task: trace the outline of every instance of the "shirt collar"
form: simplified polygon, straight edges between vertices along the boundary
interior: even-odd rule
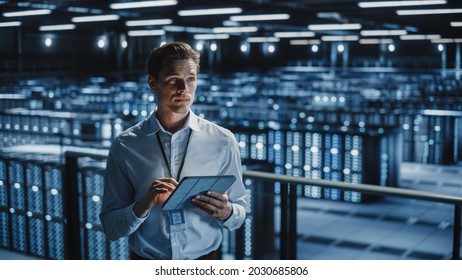
[[[158,132],[160,130],[165,132],[165,130],[160,123],[156,116],[156,111],[154,111],[151,115],[149,119],[149,123],[150,127],[148,135],[154,134]],[[191,110],[190,110],[188,118],[183,129],[186,127],[190,127],[193,131],[200,132],[200,130],[198,120],[198,116],[194,114],[195,113]]]

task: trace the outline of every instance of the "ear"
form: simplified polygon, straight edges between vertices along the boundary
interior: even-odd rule
[[[148,75],[148,84],[151,89],[155,91],[156,89],[156,82],[153,76],[152,75]]]

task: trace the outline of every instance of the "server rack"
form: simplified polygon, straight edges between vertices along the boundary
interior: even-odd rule
[[[99,216],[102,204],[102,200],[104,187],[104,181],[105,163],[98,161],[92,161],[81,164],[78,174],[79,212],[80,235],[81,237],[80,242],[82,259],[98,260],[105,259],[129,259],[128,238],[122,238],[116,241],[111,241],[107,239],[103,231]]]
[[[323,179],[356,183],[362,183],[386,186],[398,186],[399,176],[399,165],[402,160],[401,131],[395,127],[339,127],[309,124],[305,127],[301,126],[294,130],[282,129],[275,130],[268,128],[263,129],[257,128],[252,129],[251,123],[248,127],[231,126],[230,129],[235,133],[243,160],[260,160],[265,159],[270,164],[274,164],[274,173],[296,176],[303,176],[315,179]],[[305,197],[354,202],[358,203],[374,199],[373,197],[354,192],[346,192],[342,193],[338,190],[329,188],[323,189],[318,186],[304,186],[300,193]],[[279,187],[275,185],[275,193],[279,193]]]
[[[246,217],[241,228],[233,232],[223,229],[223,241],[221,245],[221,250],[223,258],[240,259],[266,259],[271,258],[276,254],[275,249],[275,215],[274,211],[275,207],[274,192],[272,188],[263,182],[256,182],[250,179],[244,179],[244,184],[246,189],[248,200],[247,199],[248,206],[246,210]],[[273,168],[266,161],[252,160],[245,160],[242,167],[247,170],[271,171]]]
[[[45,154],[35,151],[22,150],[18,148],[13,150],[3,149],[0,155],[0,206],[1,226],[0,247],[46,259],[53,259],[58,260],[65,259],[68,245],[65,233],[66,222],[69,223],[69,219],[65,215],[66,203],[64,197],[65,190],[64,165],[60,154]],[[104,168],[99,165],[83,165],[78,175],[79,199],[79,208],[74,210],[79,213],[79,221],[81,236],[80,243],[83,259],[128,259],[128,248],[126,238],[115,241],[107,240],[102,230],[98,217],[103,189],[104,181],[103,176]],[[60,151],[61,147],[53,146],[55,151]]]

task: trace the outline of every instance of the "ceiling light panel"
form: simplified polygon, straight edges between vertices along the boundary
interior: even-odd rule
[[[359,42],[361,44],[392,44],[393,42],[393,40],[391,39],[360,39]]]
[[[131,30],[127,32],[127,35],[131,37],[148,36],[161,36],[165,34],[165,31],[163,30]]]
[[[417,34],[414,34],[410,35],[404,35],[400,36],[400,39],[403,40],[430,40],[437,39],[441,38],[441,36],[437,34],[429,35]]]
[[[35,10],[30,10],[11,12],[7,12],[3,13],[3,16],[6,17],[13,17],[30,16],[43,15],[50,14],[51,12],[51,10],[47,9],[39,9]]]
[[[258,31],[258,27],[254,26],[246,26],[242,27],[219,27],[213,28],[213,32],[216,33],[247,33],[256,32]]]
[[[359,1],[358,6],[362,8],[373,8],[392,7],[413,6],[434,5],[445,4],[448,2],[445,0],[423,0],[421,1],[384,1],[364,2],[360,2]]]
[[[393,36],[406,35],[408,31],[404,30],[363,30],[360,32],[362,36]]]
[[[230,19],[232,21],[261,21],[280,20],[285,20],[290,19],[290,15],[288,14],[261,14],[257,15],[249,15],[235,16],[231,16]]]
[[[442,38],[438,39],[434,39],[430,41],[433,43],[461,43],[462,41],[462,39],[460,38]]]
[[[330,36],[322,36],[321,39],[323,41],[357,41],[359,40],[359,36],[354,35],[344,36],[332,36],[328,35]]]
[[[462,13],[462,9],[420,9],[418,10],[397,10],[396,12],[397,14],[402,16],[409,15],[426,15],[445,14],[455,14]]]
[[[279,38],[273,37],[249,37],[248,39],[247,37],[247,42],[252,43],[257,43],[274,42],[279,42],[280,40]]]
[[[197,40],[221,40],[228,39],[230,36],[227,34],[196,34],[195,36],[194,34],[194,39]]]
[[[181,16],[195,16],[214,15],[233,14],[237,14],[242,13],[242,9],[238,7],[233,7],[231,8],[226,8],[206,9],[186,10],[182,10],[178,11],[178,15]]]
[[[317,39],[311,40],[293,39],[294,40],[290,40],[289,43],[291,45],[317,45],[321,44],[321,41]]]
[[[179,3],[176,1],[158,0],[160,1],[142,1],[136,2],[118,3],[114,3],[110,5],[111,10],[112,9],[126,9],[143,8],[154,7],[167,6],[171,6],[176,5]]]
[[[310,37],[314,37],[316,34],[314,32],[306,31],[304,32],[275,32],[274,35],[275,37],[282,38],[293,38]]]
[[[317,31],[338,30],[357,30],[362,28],[361,24],[355,23],[350,23],[348,24],[314,24],[308,25],[308,29],[313,31]]]
[[[13,21],[11,22],[0,22],[0,27],[14,27],[21,26],[22,23],[19,21]]]
[[[160,25],[167,25],[172,24],[173,21],[170,19],[152,19],[148,20],[142,20],[126,21],[125,25],[130,27],[137,26],[141,26]]]
[[[112,15],[102,15],[92,16],[74,17],[70,20],[75,23],[89,22],[106,21],[111,21],[118,20],[119,18],[119,16],[114,14]]]
[[[41,31],[56,31],[67,30],[71,30],[75,29],[76,26],[73,24],[62,24],[60,25],[50,25],[40,26],[39,29]]]

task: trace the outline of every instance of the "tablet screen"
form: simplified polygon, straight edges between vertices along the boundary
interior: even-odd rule
[[[162,207],[163,210],[175,210],[187,208],[191,208],[195,206],[191,201],[193,197],[199,194],[203,194],[210,190],[213,190],[218,192],[223,193],[234,183],[236,179],[234,175],[224,175],[222,176],[192,176],[183,178],[167,200]]]

